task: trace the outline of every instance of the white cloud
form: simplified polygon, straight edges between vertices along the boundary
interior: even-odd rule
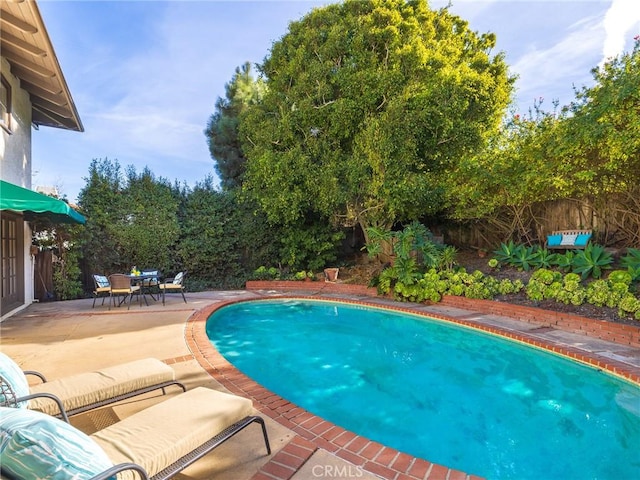
[[[636,0],[613,0],[610,7],[605,16],[603,23],[606,35],[603,47],[601,65],[607,61],[623,53],[628,35],[634,27],[640,27],[640,1]]]
[[[566,34],[556,42],[547,47],[541,48],[534,47],[519,58],[516,63],[512,65],[512,72],[518,75],[517,85],[524,85],[518,96],[527,103],[542,97],[546,97],[547,105],[553,100],[558,98],[560,90],[571,92],[573,86],[579,88],[589,81],[591,77],[590,72],[597,62],[593,52],[598,52],[603,36],[600,19],[596,17],[590,17],[581,20],[570,26]],[[556,91],[550,91],[549,86],[556,86]],[[562,104],[568,103],[564,98]]]

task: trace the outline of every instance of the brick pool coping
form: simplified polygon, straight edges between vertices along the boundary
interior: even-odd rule
[[[351,463],[357,467],[388,480],[476,480],[480,477],[455,470],[420,459],[357,435],[315,415],[271,392],[238,370],[215,349],[206,335],[206,322],[210,315],[222,307],[240,302],[268,300],[272,297],[228,300],[208,306],[194,313],[187,322],[185,333],[186,342],[199,364],[214,378],[232,393],[252,399],[257,410],[297,434],[257,472],[252,480],[288,480],[309,460],[317,449],[321,448]],[[275,298],[326,300],[394,310],[450,322],[459,325],[506,337],[519,342],[550,351],[607,371],[640,385],[640,372],[632,366],[567,346],[560,346],[527,335],[444,315],[422,312],[403,305],[382,305],[361,300],[326,298],[316,295],[282,295]],[[490,308],[480,303],[459,304],[455,301],[450,304],[463,308],[482,311],[481,307]],[[531,312],[525,307],[510,306],[514,312],[520,312],[526,322]],[[341,293],[354,294],[357,289],[347,288]],[[336,293],[338,289],[334,286],[325,293]],[[271,288],[275,287],[272,282],[268,282]]]

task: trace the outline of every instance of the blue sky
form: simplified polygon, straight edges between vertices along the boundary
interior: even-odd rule
[[[158,177],[185,182],[190,186],[215,172],[203,132],[218,97],[225,96],[224,86],[231,78],[236,67],[247,61],[258,64],[268,55],[271,45],[286,33],[290,22],[301,18],[313,8],[331,2],[304,0],[273,1],[169,0],[165,1],[93,0],[39,0],[38,4],[85,129],[83,134],[45,127],[33,132],[33,186],[56,186],[61,194],[74,202],[88,175],[89,164],[94,157],[116,160],[124,167],[131,165],[139,172],[146,166]],[[634,36],[640,34],[640,0],[452,0],[451,11],[468,21],[473,31],[497,33],[497,51],[504,51],[512,73],[518,75],[515,113],[526,113],[536,99],[543,98],[543,107],[550,109],[555,98],[564,106],[574,98],[573,88],[592,85],[591,70],[607,58],[631,50]],[[448,1],[430,1],[432,8],[444,7]]]

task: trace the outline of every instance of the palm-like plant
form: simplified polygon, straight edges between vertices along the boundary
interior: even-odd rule
[[[440,269],[448,270],[452,270],[456,264],[456,259],[458,252],[456,248],[452,246],[447,246],[440,251],[439,261],[439,265],[438,265]]]
[[[557,266],[561,271],[566,272],[572,270],[575,257],[575,251],[568,251],[563,254],[554,254],[550,261],[551,265]]]
[[[610,268],[613,261],[613,257],[611,253],[606,251],[602,246],[589,243],[584,250],[578,252],[574,258],[573,267],[573,272],[580,274],[583,280],[591,276],[594,278],[600,278],[602,275],[602,270]]]
[[[512,265],[519,269],[526,271],[529,271],[531,267],[535,260],[535,254],[532,247],[527,247],[523,245],[519,245],[519,248],[517,248],[511,261]]]
[[[518,249],[524,247],[521,245],[517,245],[511,240],[507,243],[502,243],[498,249],[493,252],[494,257],[500,264],[507,265],[513,265],[513,259],[515,256]]]
[[[533,254],[531,261],[531,265],[536,268],[550,268],[551,265],[554,264],[557,254],[549,252],[546,248],[539,248],[534,249]]]

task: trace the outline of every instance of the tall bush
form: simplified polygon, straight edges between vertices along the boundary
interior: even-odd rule
[[[237,288],[242,286],[251,273],[259,265],[272,262],[277,256],[277,231],[267,225],[265,217],[256,212],[254,205],[242,202],[233,189],[222,193],[214,188],[212,178],[208,177],[203,182],[199,182],[192,191],[186,193],[183,200],[181,219],[181,233],[177,248],[185,269],[189,271],[190,282],[198,281],[198,288]]]

